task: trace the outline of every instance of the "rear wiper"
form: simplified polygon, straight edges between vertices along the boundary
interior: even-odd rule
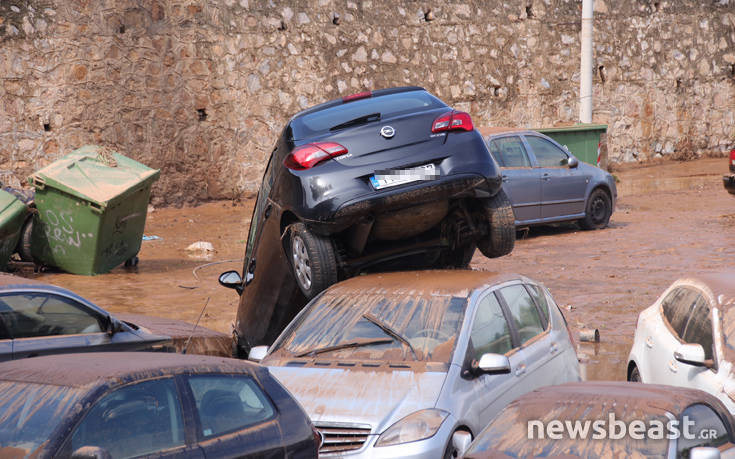
[[[383,331],[390,336],[406,345],[410,350],[415,360],[419,360],[415,351],[413,347],[407,339],[400,334],[395,330],[375,316],[369,313],[366,313],[361,316],[383,330]]]
[[[381,119],[381,113],[374,113],[366,115],[332,126],[329,131],[337,130],[353,126],[367,123],[371,121],[376,121]]]
[[[296,357],[301,357],[312,356],[323,353],[342,349],[366,346],[380,344],[387,344],[393,342],[394,338],[376,338],[378,339],[358,340],[352,341],[335,345],[327,346],[310,350],[296,355]]]

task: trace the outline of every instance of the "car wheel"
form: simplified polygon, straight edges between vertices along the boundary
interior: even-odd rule
[[[629,378],[628,376],[628,381],[633,382],[642,382],[642,381],[639,370],[638,370],[637,366],[634,366],[630,373]]]
[[[310,232],[303,223],[297,223],[291,226],[290,237],[290,258],[298,286],[307,298],[309,300],[331,285],[337,282],[337,262],[334,248],[330,239]]]
[[[600,229],[607,226],[612,212],[612,207],[610,198],[604,190],[598,188],[592,192],[588,199],[585,212],[585,217],[579,221],[581,227],[587,230]]]
[[[463,269],[469,267],[470,263],[476,248],[476,243],[470,243],[470,244],[456,248],[457,249],[442,249],[439,258],[436,263],[436,268],[443,269]]]
[[[452,434],[442,459],[449,459],[461,457],[463,456],[472,440],[472,435],[468,432],[461,430],[457,430]]]
[[[477,242],[477,246],[484,255],[489,258],[495,258],[509,254],[513,250],[516,236],[515,225],[515,219],[510,200],[502,189],[494,196],[483,203],[486,217],[489,225],[488,234]]]

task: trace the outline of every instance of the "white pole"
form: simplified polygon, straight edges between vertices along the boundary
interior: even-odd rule
[[[582,11],[581,38],[581,57],[580,80],[580,105],[579,118],[581,123],[592,123],[592,80],[593,72],[592,68],[593,54],[593,4],[594,0],[583,0]]]

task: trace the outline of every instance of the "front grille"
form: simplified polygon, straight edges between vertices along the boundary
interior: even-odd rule
[[[359,450],[366,442],[371,431],[369,426],[350,424],[331,424],[317,424],[316,427],[323,437],[323,443],[319,451],[319,457],[325,457],[336,456],[342,453],[346,452]]]

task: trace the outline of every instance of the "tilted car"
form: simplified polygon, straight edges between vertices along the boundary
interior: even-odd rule
[[[487,427],[472,444],[464,457],[468,459],[556,457],[601,459],[614,458],[710,459],[722,457],[735,457],[735,426],[731,417],[723,405],[711,395],[697,390],[657,385],[649,385],[621,382],[583,382],[544,387],[529,393],[510,403]],[[685,420],[689,427],[685,430]]]
[[[708,392],[721,400],[731,413],[735,413],[735,377],[732,372],[735,361],[735,271],[689,276],[677,280],[659,297],[655,303],[641,312],[638,317],[633,345],[628,359],[627,380],[695,388]]]
[[[235,329],[240,356],[255,344],[270,344],[305,303],[329,285],[364,271],[467,267],[477,246],[486,257],[497,257],[511,253],[516,238],[511,205],[501,187],[500,171],[489,155],[481,135],[474,128],[470,115],[453,109],[420,87],[402,87],[361,93],[324,103],[299,113],[288,121],[268,162],[252,216],[246,248],[243,273],[230,272],[222,276],[221,284],[237,289],[241,298]]]
[[[604,170],[579,161],[574,155],[549,137],[535,131],[506,128],[479,128],[492,155],[501,167],[504,190],[512,203],[516,226],[526,226],[576,220],[583,229],[597,229],[606,227],[615,207],[617,191],[614,177]]]
[[[0,361],[68,352],[131,351],[152,349],[181,352],[185,349],[189,353],[227,356],[231,355],[231,338],[227,335],[177,320],[126,314],[112,315],[85,299],[66,289],[34,280],[6,274],[0,274]]]
[[[0,457],[7,459],[36,458],[122,458],[143,457],[200,459],[209,458],[316,458],[321,439],[301,407],[265,368],[246,362],[222,357],[156,353],[128,353],[122,352],[55,355],[0,364]]]
[[[731,194],[735,194],[735,149],[732,149],[729,154],[729,168],[730,174],[723,176],[723,183],[726,190]]]
[[[527,392],[544,385],[579,380],[579,365],[566,322],[546,288],[524,276],[461,270],[367,274],[335,284],[310,302],[269,349],[262,361],[300,402],[324,438],[319,457],[428,458],[457,457],[481,429],[509,402]],[[251,359],[260,359],[266,352],[265,346],[251,349]]]

